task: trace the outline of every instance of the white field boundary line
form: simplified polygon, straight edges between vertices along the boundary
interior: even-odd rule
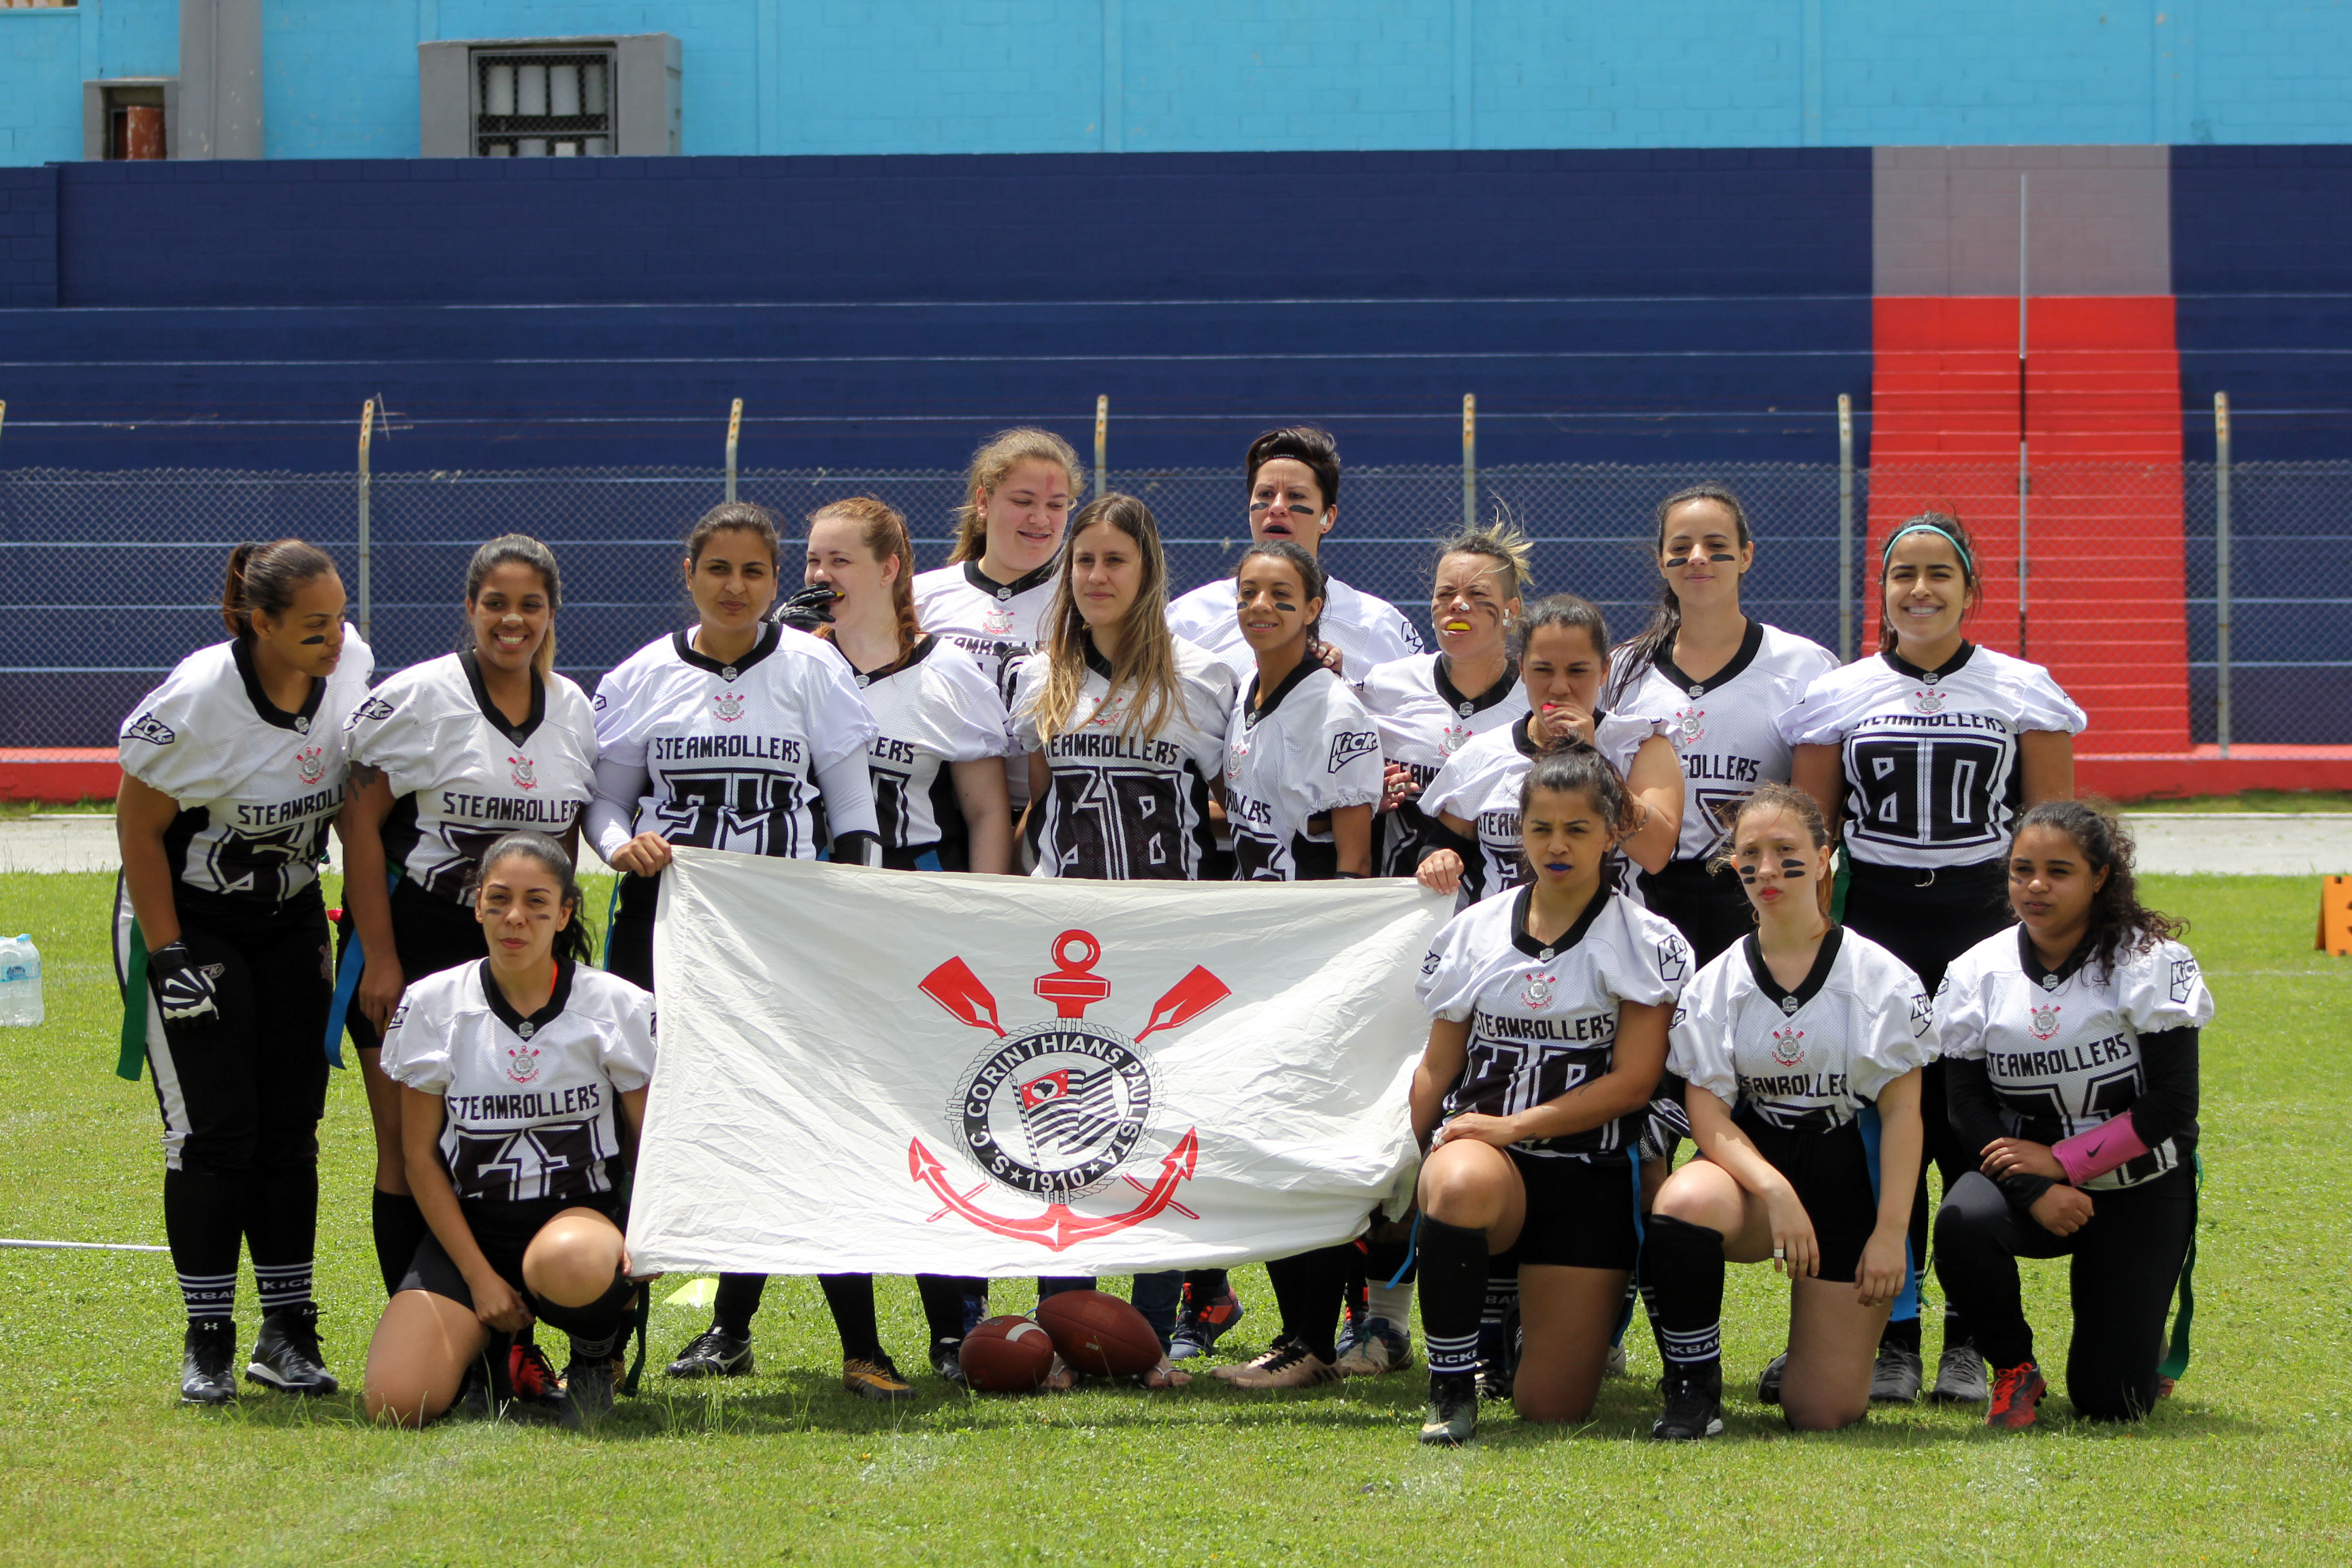
[[[144,1244],[96,1243],[16,1238],[0,1238],[0,1248],[14,1249],[66,1250],[89,1250],[157,1253],[168,1252],[168,1247]]]

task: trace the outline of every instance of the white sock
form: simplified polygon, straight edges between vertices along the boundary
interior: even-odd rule
[[[1411,1281],[1392,1286],[1374,1280],[1368,1287],[1370,1318],[1386,1321],[1391,1329],[1402,1333],[1410,1332],[1414,1286]]]

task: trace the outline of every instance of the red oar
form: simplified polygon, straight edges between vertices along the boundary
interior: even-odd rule
[[[963,1024],[977,1027],[988,1027],[1001,1037],[1005,1034],[997,1019],[995,998],[959,956],[940,964],[919,983],[919,988]]]
[[[1231,994],[1228,987],[1204,967],[1196,966],[1164,994],[1155,1005],[1146,1026],[1135,1037],[1138,1042],[1161,1029],[1182,1026]]]

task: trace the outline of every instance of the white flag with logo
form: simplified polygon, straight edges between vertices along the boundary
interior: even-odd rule
[[[630,1212],[629,1244],[637,1268],[791,1273],[1107,1274],[1281,1257],[1355,1237],[1376,1204],[1402,1213],[1415,1165],[1407,1090],[1429,1028],[1412,984],[1452,902],[1401,879],[1280,884],[1114,882],[876,871],[682,848],[664,879],[656,942],[661,1042]]]

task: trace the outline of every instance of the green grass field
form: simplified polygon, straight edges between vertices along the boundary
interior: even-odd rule
[[[0,1250],[0,1561],[558,1563],[580,1562],[1366,1563],[1479,1560],[1949,1563],[2342,1561],[2352,1557],[2352,1289],[2344,1215],[2352,1199],[2352,1083],[2336,1057],[2352,1037],[2352,964],[2311,951],[2316,889],[2309,879],[2153,879],[2152,901],[2187,916],[2221,1012],[2206,1037],[2196,1362],[2176,1396],[2131,1429],[2078,1427],[2055,1389],[2036,1432],[1997,1437],[1963,1412],[1884,1410],[1855,1432],[1796,1439],[1748,1396],[1780,1333],[1778,1301],[1761,1270],[1736,1268],[1727,1318],[1727,1435],[1670,1451],[1646,1442],[1655,1358],[1637,1327],[1633,1377],[1610,1384],[1589,1427],[1538,1429],[1490,1406],[1477,1444],[1461,1452],[1423,1451],[1412,1440],[1424,1384],[1417,1373],[1329,1391],[1256,1397],[1219,1387],[1154,1395],[1119,1386],[1026,1400],[966,1396],[919,1375],[920,1402],[887,1413],[838,1391],[836,1350],[814,1281],[777,1281],[757,1324],[761,1374],[714,1393],[658,1379],[596,1435],[461,1421],[417,1434],[371,1430],[349,1396],[308,1405],[257,1393],[225,1413],[175,1405],[181,1311],[165,1257]],[[120,1013],[102,937],[110,877],[0,877],[0,931],[33,931],[46,960],[48,1023],[0,1033],[0,1236],[160,1243],[158,1126],[152,1090],[111,1077]],[[372,1147],[359,1084],[337,1076],[325,1124],[320,1293],[331,1365],[354,1386],[381,1295],[366,1226]],[[2063,1265],[2025,1266],[2045,1363],[2063,1363]],[[925,1342],[911,1284],[884,1283],[884,1336],[911,1373]],[[1238,1276],[1251,1315],[1226,1348],[1258,1349],[1275,1315],[1262,1271]],[[663,1306],[653,1316],[656,1358],[703,1325],[701,1312]],[[1005,1283],[999,1302],[1026,1308],[1026,1283]],[[256,1317],[248,1279],[241,1314],[248,1344]]]

